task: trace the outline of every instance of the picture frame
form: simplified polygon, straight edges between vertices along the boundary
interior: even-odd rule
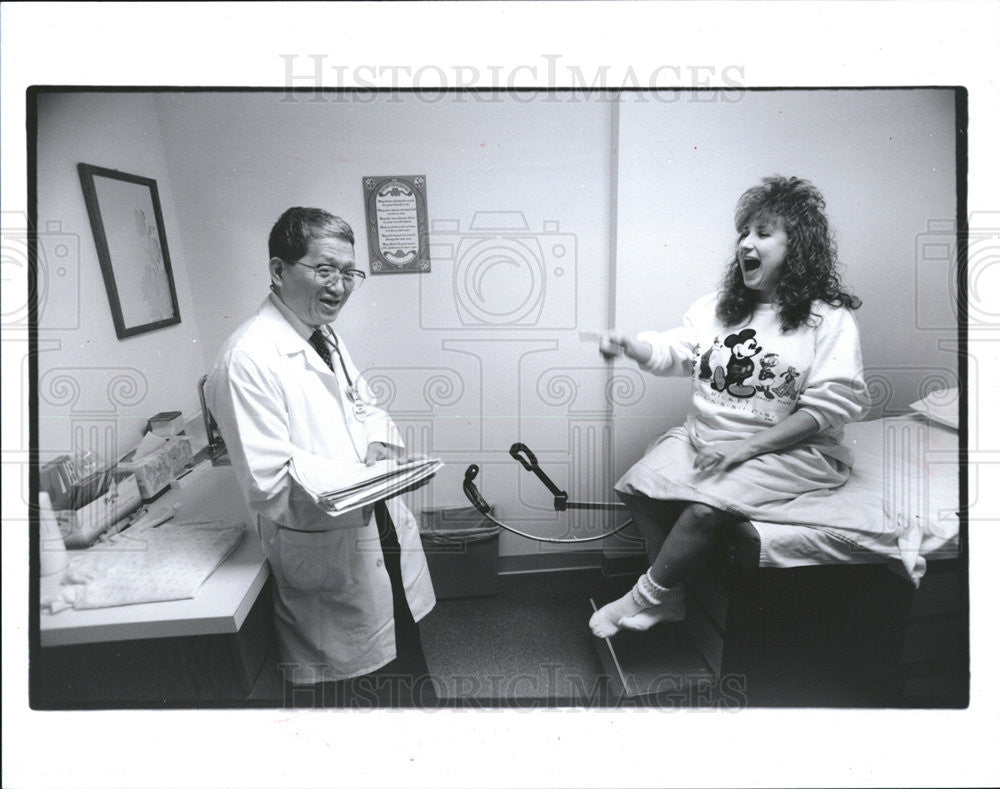
[[[78,170],[118,340],[176,324],[181,321],[157,185],[154,179],[79,162]]]
[[[404,175],[400,176],[365,176],[363,180],[370,268],[372,274],[411,273],[428,273],[431,267],[428,230],[426,180],[425,175]]]

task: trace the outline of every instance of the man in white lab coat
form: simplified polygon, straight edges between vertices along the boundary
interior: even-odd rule
[[[434,607],[435,599],[416,523],[399,498],[337,516],[319,507],[296,479],[294,460],[303,465],[315,459],[342,469],[347,480],[378,459],[404,457],[403,442],[392,420],[373,402],[341,339],[329,327],[366,275],[355,267],[353,231],[345,221],[317,208],[290,208],[276,222],[269,237],[270,292],[256,313],[228,339],[209,375],[205,390],[209,407],[217,421],[249,508],[258,517],[258,531],[274,577],[274,611],[280,661],[286,680],[286,705],[362,706],[428,704],[435,700],[416,623]]]

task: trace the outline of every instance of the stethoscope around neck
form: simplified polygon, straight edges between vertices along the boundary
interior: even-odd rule
[[[560,538],[551,538],[528,534],[506,524],[495,518],[492,513],[493,509],[478,490],[474,482],[480,471],[479,465],[471,464],[466,470],[463,485],[463,492],[476,509],[490,521],[500,527],[519,536],[536,541],[551,543],[581,543],[602,540],[620,532],[632,523],[631,518],[612,530],[595,536],[568,539]],[[542,471],[534,454],[524,443],[516,442],[510,448],[508,453],[527,470],[535,474],[554,496],[554,511],[581,510],[619,510],[626,509],[626,504],[619,502],[572,502],[568,500],[568,494],[562,490]]]
[[[355,417],[360,421],[364,421],[367,416],[367,405],[362,398],[359,390],[349,373],[341,350],[339,346],[339,341],[335,333],[329,327],[324,326],[319,328],[319,333],[332,348],[340,364],[346,384],[344,391],[348,399],[352,404]]]
[[[339,346],[339,341],[334,332],[326,326],[320,328],[320,333],[328,342],[336,354],[345,377],[349,392],[355,392],[354,384],[347,369],[342,353]]]

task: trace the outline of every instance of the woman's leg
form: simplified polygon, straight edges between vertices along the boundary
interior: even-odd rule
[[[649,570],[650,578],[659,585],[668,588],[683,580],[694,566],[705,556],[714,544],[723,526],[736,518],[731,514],[702,503],[691,503],[685,509],[664,541]]]
[[[654,562],[671,528],[689,502],[679,501],[666,501],[653,499],[640,494],[620,494],[645,545],[645,550],[650,564]]]
[[[691,503],[684,510],[664,540],[647,573],[641,576],[635,587],[622,597],[598,610],[590,619],[591,632],[600,637],[608,637],[623,629],[644,630],[661,621],[676,621],[684,617],[683,590],[678,584],[712,547],[722,527],[734,518],[730,514],[702,503]]]

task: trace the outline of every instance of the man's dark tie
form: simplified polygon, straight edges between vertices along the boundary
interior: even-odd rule
[[[317,328],[307,340],[310,344],[317,352],[321,358],[332,371],[334,371],[334,367],[332,359],[332,355],[329,346],[320,331]]]

